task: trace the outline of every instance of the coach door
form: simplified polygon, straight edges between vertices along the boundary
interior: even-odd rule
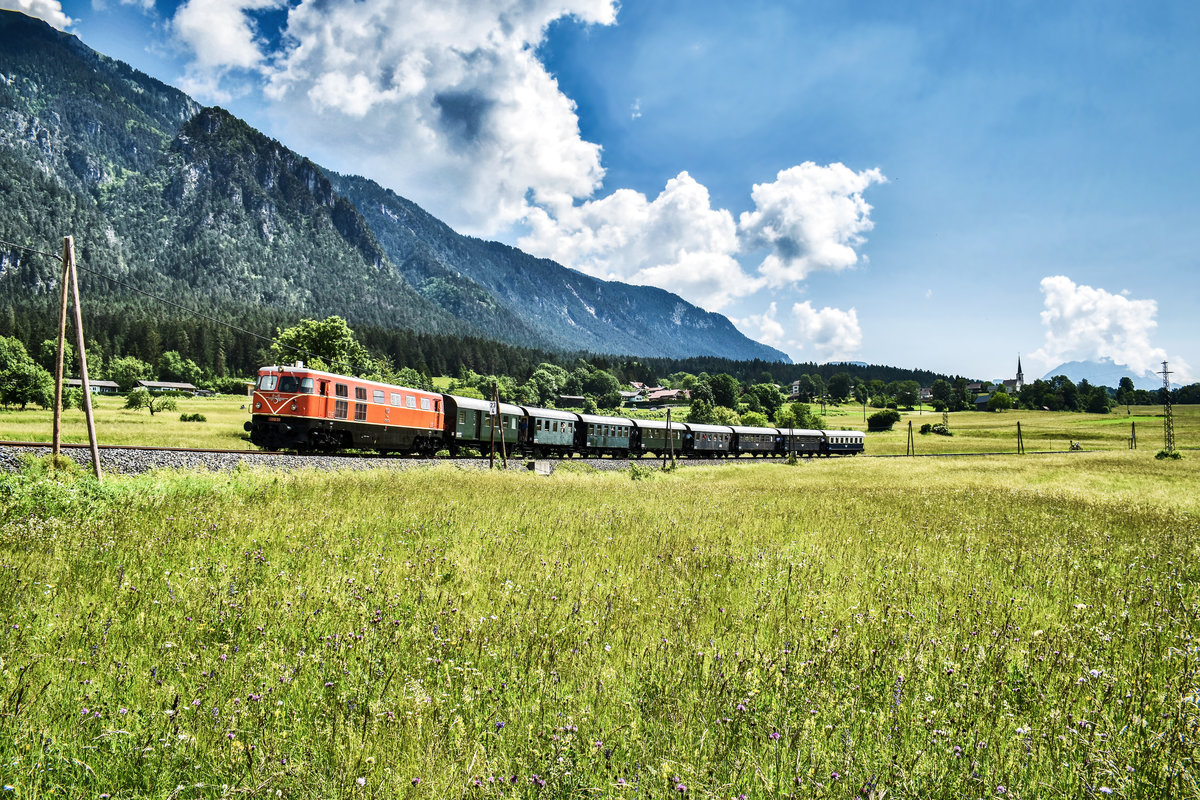
[[[328,380],[321,380],[319,383],[319,394],[321,398],[318,406],[319,412],[318,416],[322,418],[330,416],[329,401]]]

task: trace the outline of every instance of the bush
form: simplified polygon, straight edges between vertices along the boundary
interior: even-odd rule
[[[631,463],[627,471],[633,481],[649,479],[654,477],[658,471],[657,468],[636,463]]]
[[[921,427],[919,431],[920,434],[925,435],[929,434],[932,430],[932,424],[928,423],[924,423]]]
[[[877,432],[890,431],[896,423],[900,421],[900,416],[899,412],[893,409],[887,409],[874,413],[868,417],[868,431],[873,432]]]
[[[931,426],[931,431],[932,433],[945,436],[953,436],[953,434],[944,423],[938,423]]]
[[[180,414],[180,422],[206,422],[207,420],[203,414],[198,413],[186,414]]]
[[[75,387],[67,387],[63,389],[62,398],[62,410],[77,409],[81,409],[83,405],[83,393],[81,388]]]
[[[1184,456],[1178,451],[1168,451],[1164,449],[1158,452],[1155,456],[1156,459],[1161,460],[1167,459],[1176,460],[1181,460]]]

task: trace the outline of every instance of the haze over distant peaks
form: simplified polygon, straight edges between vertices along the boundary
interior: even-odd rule
[[[1162,377],[1150,371],[1140,372],[1126,365],[1118,364],[1107,358],[1094,361],[1076,361],[1066,362],[1046,372],[1042,379],[1047,380],[1059,375],[1064,375],[1076,383],[1085,379],[1092,385],[1117,388],[1122,377],[1130,377],[1136,389],[1152,390],[1162,388]]]

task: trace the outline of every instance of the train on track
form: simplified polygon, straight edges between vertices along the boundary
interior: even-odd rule
[[[465,449],[484,451],[503,448],[513,456],[634,457],[669,453],[694,458],[812,456],[853,455],[864,451],[863,432],[711,425],[594,415],[488,401],[420,390],[314,370],[297,363],[293,366],[271,366],[260,368],[252,398],[252,419],[244,424],[253,443],[270,451],[328,452],[348,449],[429,455],[444,449],[454,455]]]

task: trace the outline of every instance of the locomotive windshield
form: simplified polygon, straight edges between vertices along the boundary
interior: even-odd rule
[[[312,378],[298,378],[293,376],[285,375],[279,379],[279,391],[285,393],[313,393],[314,383]]]
[[[278,376],[269,374],[260,376],[258,386],[259,390],[264,391],[273,391],[277,385]]]

